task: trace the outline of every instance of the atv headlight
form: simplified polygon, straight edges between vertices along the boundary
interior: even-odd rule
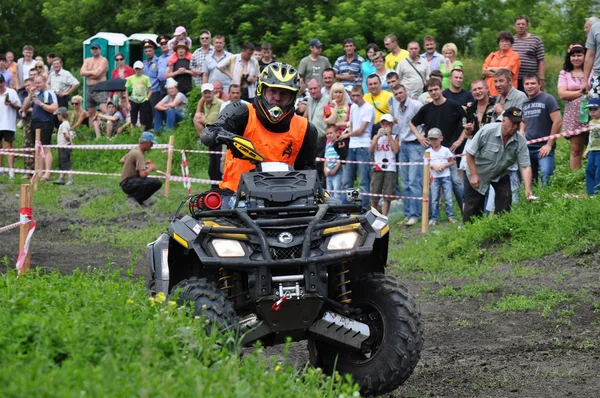
[[[236,240],[224,239],[212,239],[211,243],[214,249],[218,256],[223,257],[244,257],[245,253],[243,248],[240,242]]]
[[[335,234],[331,237],[327,246],[327,250],[346,250],[351,249],[354,247],[359,236],[358,232],[354,231],[347,232]]]

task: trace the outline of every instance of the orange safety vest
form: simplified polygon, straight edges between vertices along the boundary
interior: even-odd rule
[[[242,136],[251,140],[257,152],[263,156],[265,162],[282,162],[287,164],[293,166],[303,143],[308,125],[308,120],[297,115],[293,116],[290,122],[290,127],[287,132],[279,133],[270,132],[265,128],[257,117],[255,109],[252,104],[248,104],[249,116],[247,125]],[[242,173],[250,171],[256,167],[251,162],[233,157],[231,151],[227,151],[223,176],[223,180],[220,184],[220,188],[225,189],[237,190]]]

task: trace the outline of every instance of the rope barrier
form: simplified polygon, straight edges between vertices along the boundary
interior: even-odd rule
[[[5,226],[0,228],[0,233],[6,232],[11,230],[14,229],[18,228],[21,224],[20,222],[16,222],[16,223]]]
[[[140,145],[137,144],[129,144],[125,145],[43,145],[42,148],[55,148],[74,149],[97,150],[128,150],[136,148]],[[153,149],[168,149],[170,148],[168,144],[157,144],[153,145]]]
[[[1,152],[0,150],[0,155],[12,156],[19,157],[28,157],[32,158],[36,157],[34,155],[22,154],[21,153],[5,152],[3,149]]]
[[[374,194],[370,193],[360,192],[360,195],[368,196],[381,197],[389,198],[394,199],[402,199],[415,200],[419,200],[425,202],[429,202],[428,198],[419,197],[405,196],[390,195],[382,194]],[[346,192],[347,191],[332,190],[327,192],[332,193],[336,193],[345,194]]]

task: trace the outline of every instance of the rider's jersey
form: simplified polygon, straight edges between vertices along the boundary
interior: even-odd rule
[[[248,119],[242,135],[252,141],[257,152],[264,156],[264,162],[282,162],[297,168],[297,161],[303,148],[306,153],[306,147],[312,148],[314,139],[307,139],[307,133],[313,136],[316,132],[306,119],[297,115],[292,116],[288,132],[276,133],[267,130],[258,119],[254,105],[248,104]],[[255,166],[250,161],[234,158],[229,150],[226,156],[223,178],[219,188],[237,190],[242,173],[253,170]],[[305,168],[314,168],[314,149],[308,153],[312,159],[308,159],[307,164],[302,166],[308,166],[312,163],[313,167],[301,167]]]

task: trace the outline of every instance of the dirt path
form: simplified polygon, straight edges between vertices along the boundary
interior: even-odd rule
[[[432,282],[409,279],[404,281],[418,298],[425,322],[425,346],[419,366],[407,383],[395,392],[394,397],[597,397],[600,390],[600,281],[600,257],[596,254],[575,258],[565,258],[558,254],[529,262],[525,266],[538,267],[543,271],[525,278],[518,278],[506,273],[502,290],[475,298],[457,298],[439,297],[434,294],[442,287]],[[120,268],[128,268],[133,262],[136,275],[146,275],[145,242],[141,243],[139,253],[82,241],[77,230],[72,228],[74,224],[85,228],[91,221],[39,211],[35,215],[39,229],[34,236],[32,263],[67,273],[78,267],[104,267],[109,262]],[[483,308],[487,303],[514,292],[521,294],[541,286],[547,286],[576,295],[584,289],[581,299],[567,308],[570,315],[559,315],[556,310],[544,316],[537,310],[514,312],[493,312]],[[18,199],[13,192],[8,195],[0,185],[0,227],[17,221]],[[12,267],[17,257],[19,232],[16,230],[0,235],[0,260],[6,256]],[[157,219],[166,220],[168,216],[141,210],[123,223],[123,228],[134,228]],[[289,360],[301,367],[307,362],[306,343],[297,343],[292,346]],[[281,355],[281,347],[265,349],[265,355]],[[450,281],[453,286],[460,287],[461,281]],[[503,272],[503,267],[498,267],[498,272]],[[115,220],[104,220],[111,224]]]

